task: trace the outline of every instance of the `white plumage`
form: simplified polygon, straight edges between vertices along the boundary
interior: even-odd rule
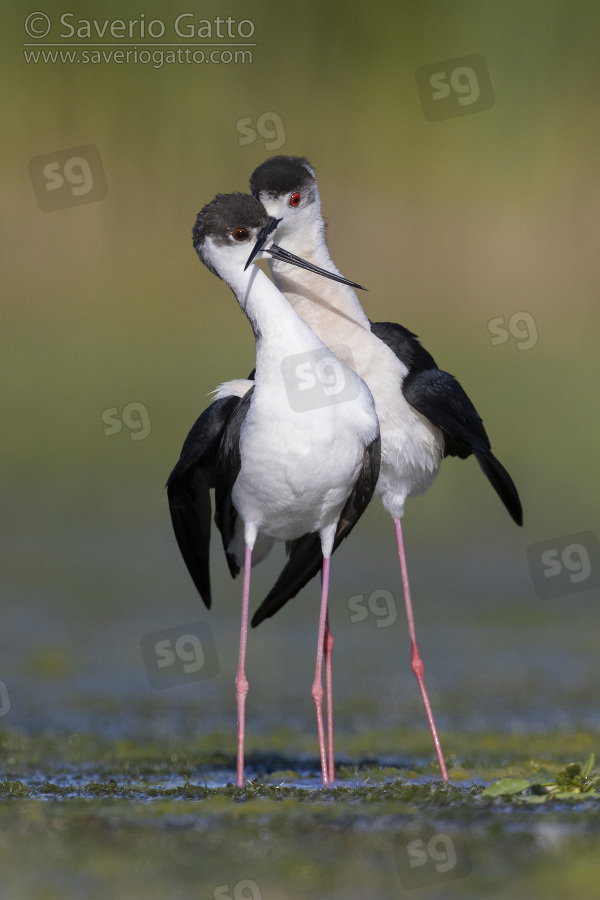
[[[223,246],[208,239],[204,251],[207,259],[231,288],[254,327],[256,342],[256,369],[252,399],[240,433],[241,468],[232,492],[233,504],[244,522],[244,542],[252,549],[259,534],[278,540],[292,540],[312,531],[322,532],[324,554],[330,555],[339,514],[362,468],[364,450],[378,435],[379,427],[372,397],[363,380],[342,362],[346,383],[355,383],[356,398],[299,413],[291,408],[289,395],[297,386],[284,380],[282,362],[292,356],[326,350],[323,343],[297,315],[266,275],[255,266],[245,271],[243,265],[248,255],[248,244]],[[244,385],[253,383],[239,380],[227,391],[242,396]],[[243,564],[243,554],[238,551],[239,564]]]
[[[329,271],[338,272],[329,256],[314,169],[301,157],[271,157],[254,171],[249,183],[253,194],[261,200],[269,213],[281,220],[275,237],[286,249],[272,247],[278,251],[269,262],[275,282],[296,311],[329,347],[346,345],[351,355],[353,368],[368,384],[375,402],[381,430],[381,469],[376,491],[381,496],[384,507],[394,519],[411,643],[411,664],[422,694],[442,775],[447,780],[446,769],[423,678],[423,667],[416,641],[401,525],[406,498],[426,491],[435,478],[443,455],[467,457],[473,453],[517,525],[522,523],[522,507],[512,479],[491,452],[490,443],[478,413],[457,380],[439,368],[411,331],[394,323],[370,323],[351,286],[319,279],[313,272],[287,264],[293,253]],[[294,581],[288,565],[252,621],[256,624],[279,608],[296,592],[302,580]]]
[[[238,786],[243,783],[245,701],[248,685],[244,672],[251,565],[267,554],[276,539],[294,543],[318,533],[321,542],[323,573],[316,673],[312,691],[316,707],[323,782],[333,776],[332,726],[328,718],[330,766],[328,771],[322,714],[321,666],[324,652],[329,654],[332,642],[328,640],[327,606],[329,562],[343,509],[349,531],[372,497],[379,468],[379,426],[370,390],[354,370],[337,360],[259,268],[248,267],[250,250],[254,254],[277,224],[251,196],[221,194],[198,214],[193,241],[202,262],[229,285],[252,326],[256,342],[256,365],[254,381],[239,379],[218,386],[213,404],[200,418],[188,436],[179,462],[168,481],[170,507],[176,536],[196,584],[210,606],[208,551],[210,516],[209,486],[216,487],[216,516],[232,571],[244,566],[239,668],[236,678],[238,709]],[[323,356],[329,357],[345,387],[344,395],[325,396],[298,409],[295,395],[302,389],[295,377],[294,359],[322,364]],[[328,680],[328,711],[331,715],[331,692]]]
[[[436,476],[444,445],[442,433],[407,403],[400,390],[408,369],[390,348],[371,332],[370,323],[352,287],[322,278],[318,275],[271,257],[269,265],[277,286],[294,309],[327,346],[344,345],[350,349],[353,368],[368,385],[374,399],[381,429],[381,468],[376,493],[381,495],[384,507],[395,519],[403,516],[405,500],[408,496],[421,494],[429,488]],[[340,274],[328,253],[316,180],[311,179],[303,187],[299,207],[289,207],[289,191],[279,194],[262,191],[259,198],[271,216],[281,220],[276,233],[277,243],[298,256],[332,272]]]

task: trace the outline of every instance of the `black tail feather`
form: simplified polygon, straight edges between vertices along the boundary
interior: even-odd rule
[[[290,555],[290,558],[273,587],[254,615],[251,621],[251,626],[255,627],[267,618],[271,617],[276,613],[291,599],[321,570],[323,561],[320,537],[318,533],[311,533],[294,542]]]
[[[176,489],[172,486],[168,487],[169,508],[174,531],[179,548],[190,575],[207,608],[211,607],[211,594],[209,560],[209,554],[211,519],[211,504],[209,487],[203,472],[197,468],[191,477],[187,478],[184,484],[177,483]]]
[[[484,453],[475,451],[476,460],[487,477],[505,506],[510,515],[517,525],[523,525],[523,514],[521,502],[515,485],[508,473],[492,453],[488,451]]]

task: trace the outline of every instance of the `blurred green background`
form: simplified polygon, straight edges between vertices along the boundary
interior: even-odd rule
[[[417,333],[442,367],[458,376],[484,419],[494,450],[519,486],[526,524],[517,530],[473,460],[449,460],[426,497],[408,501],[404,526],[421,648],[441,729],[598,729],[598,590],[540,600],[533,589],[526,548],[597,528],[600,433],[597,410],[600,169],[598,127],[600,7],[588,2],[476,2],[397,4],[178,3],[80,3],[75,10],[44,2],[56,40],[61,13],[73,11],[74,19],[160,19],[170,40],[178,13],[205,20],[229,16],[254,22],[252,61],[244,64],[26,64],[23,53],[27,8],[5,3],[1,36],[4,95],[2,239],[3,259],[2,402],[3,613],[0,670],[13,706],[0,725],[33,734],[88,731],[114,735],[203,735],[220,726],[234,749],[234,680],[241,584],[226,577],[219,541],[214,540],[214,610],[206,614],[179,557],[171,531],[164,485],[191,425],[220,381],[247,375],[253,365],[252,332],[227,288],[199,264],[189,238],[195,215],[216,193],[247,189],[248,176],[270,153],[305,154],[316,168],[332,257],[344,274],[370,287],[363,303],[372,319],[399,321]],[[337,726],[341,734],[372,733],[376,753],[378,728],[424,726],[420,702],[410,668],[393,531],[379,504],[373,504],[351,542],[336,555],[332,571],[332,625],[336,639]],[[313,728],[311,686],[318,599],[313,589],[250,636],[248,724],[259,735],[280,724],[299,730]],[[220,661],[219,678],[158,693],[148,685],[138,643],[145,633],[200,620],[211,622]],[[496,100],[491,108],[431,123],[423,113],[414,73],[421,67],[474,54],[484,56]],[[89,144],[99,147],[108,188],[105,199],[48,212],[39,210],[28,166],[35,157]],[[393,628],[378,628],[375,617],[352,624],[347,598],[379,589],[392,592],[400,613]],[[126,428],[107,436],[102,412],[136,402],[146,407],[152,432],[140,441]],[[243,144],[241,121],[267,114],[281,146],[268,150],[264,136]],[[278,572],[282,554],[274,554],[253,576],[253,608]],[[495,345],[488,323],[515,315],[520,331]]]
[[[263,136],[243,144],[240,122],[274,112],[278,152],[305,154],[317,168],[332,255],[343,272],[371,288],[364,301],[371,318],[399,321],[418,333],[441,365],[461,380],[484,418],[495,451],[522,492],[526,526],[515,528],[474,462],[448,461],[427,497],[408,501],[405,528],[412,581],[433,690],[445,680],[435,668],[447,645],[449,672],[462,667],[445,637],[453,614],[482,627],[481,641],[489,641],[494,624],[531,626],[527,641],[543,655],[538,628],[555,616],[557,646],[574,611],[596,616],[592,591],[541,601],[534,593],[525,551],[531,544],[595,529],[600,431],[596,414],[598,293],[597,217],[600,193],[597,145],[598,31],[600,12],[585,4],[399,4],[395,9],[310,3],[297,13],[276,4],[189,7],[145,5],[145,18],[164,20],[169,41],[176,15],[190,10],[198,20],[229,16],[254,22],[251,64],[25,64],[23,12],[15,8],[3,28],[6,92],[3,225],[5,305],[2,473],[5,516],[6,613],[19,633],[6,627],[5,681],[16,697],[26,673],[46,668],[76,693],[90,678],[100,692],[150,691],[140,664],[138,641],[146,631],[192,621],[205,614],[174,545],[163,486],[188,429],[220,381],[246,375],[254,363],[251,331],[228,290],[199,264],[189,238],[195,214],[217,191],[246,190],[249,174],[268,154]],[[350,622],[347,597],[384,588],[402,604],[391,525],[380,506],[373,504],[352,542],[335,559],[332,617],[347,641],[377,653],[403,646],[402,615],[393,632]],[[496,100],[492,108],[438,122],[425,120],[414,74],[421,66],[474,53],[485,57]],[[28,167],[31,158],[92,143],[100,150],[109,192],[105,199],[48,212],[39,211]],[[214,569],[217,587],[211,626],[228,630],[220,645],[222,666],[234,668],[240,585],[225,577],[221,549],[215,540]],[[307,661],[313,653],[317,592],[310,592],[253,636],[260,646],[290,646],[289,622],[307,624]],[[151,433],[140,441],[128,427],[108,436],[102,414],[134,403],[144,404]],[[140,17],[136,6],[88,4],[68,21]],[[255,571],[256,602],[279,568],[275,557]],[[24,687],[10,718],[25,721],[32,692]],[[59,43],[61,6],[49,4],[50,39]],[[493,345],[492,319],[505,323],[505,342]],[[292,692],[297,674],[281,673]],[[385,677],[398,677],[396,655]],[[586,632],[568,633],[576,647]],[[44,708],[49,725],[59,710]],[[511,678],[504,663],[496,678]]]

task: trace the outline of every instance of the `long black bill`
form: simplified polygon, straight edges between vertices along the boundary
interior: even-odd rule
[[[273,243],[271,246],[265,249],[264,245],[281,220],[272,219],[264,227],[259,234],[257,241],[246,264],[245,268],[246,270],[259,252],[264,249],[264,252],[271,254],[277,260],[302,268],[320,275],[327,278],[360,290],[367,291],[368,289],[341,276],[326,270],[306,261]]]
[[[328,271],[308,262],[273,243],[273,244],[264,251],[269,253],[276,259],[321,275],[331,280],[365,291],[369,290],[368,289],[341,276]]]
[[[264,245],[272,233],[274,232],[281,220],[270,217],[266,224],[259,233],[257,240],[245,266],[244,270],[246,270],[259,252],[263,249]]]

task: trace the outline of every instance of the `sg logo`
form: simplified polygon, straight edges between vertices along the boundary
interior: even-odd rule
[[[209,625],[203,622],[198,622],[185,626],[161,630],[145,635],[141,640],[142,655],[150,684],[153,688],[158,689],[210,678],[218,674],[219,666],[212,632]]]
[[[467,876],[471,870],[471,864],[465,839],[462,833],[447,834],[434,832],[429,826],[418,836],[413,832],[407,836],[399,833],[395,839],[395,854],[401,881],[405,888],[416,888]]]
[[[220,885],[213,890],[213,900],[262,900],[262,896],[258,884],[251,879],[242,879],[235,884],[232,888],[227,884]]]
[[[4,717],[10,712],[11,708],[11,702],[9,693],[8,688],[4,681],[0,681],[0,717]]]
[[[151,433],[151,424],[148,410],[144,404],[135,401],[124,406],[120,418],[117,407],[104,409],[101,418],[105,426],[104,431],[105,436],[111,436],[120,433],[124,423],[130,432],[129,436],[132,441],[142,440]]]
[[[397,610],[394,598],[390,591],[383,589],[379,589],[374,591],[369,595],[367,603],[369,609],[365,608],[365,600],[364,595],[356,595],[348,599],[347,605],[349,610],[353,610],[350,619],[352,623],[363,621],[368,617],[369,611],[377,618],[377,627],[382,628],[387,627],[395,623],[397,619]]]
[[[178,660],[182,661],[182,668],[185,673],[191,673],[199,671],[205,663],[205,656],[201,641],[197,635],[188,633],[178,636],[172,651],[173,641],[169,638],[156,642],[155,647],[158,668],[172,666]]]
[[[416,73],[417,85],[425,117],[433,122],[489,109],[494,103],[494,95],[485,59],[480,53],[429,65],[419,68]]]
[[[280,116],[274,112],[265,112],[258,116],[255,129],[252,117],[241,118],[236,123],[236,131],[241,135],[238,140],[240,147],[251,144],[257,141],[257,132],[264,141],[264,148],[269,151],[281,149],[286,140],[286,135],[284,125]]]
[[[488,331],[493,335],[490,341],[492,347],[506,343],[511,336],[515,338],[518,351],[531,349],[538,343],[539,337],[534,317],[528,312],[522,311],[511,314],[507,323],[504,316],[497,317],[488,321]]]
[[[107,196],[108,190],[98,147],[92,144],[35,157],[29,163],[30,174],[39,209],[47,212],[92,202],[103,199]]]
[[[344,345],[340,345],[290,356],[283,359],[281,366],[285,388],[291,408],[298,413],[356,399],[360,391],[360,382],[352,370],[352,358],[349,348]]]
[[[529,547],[527,553],[536,595],[541,598],[546,598],[579,592],[600,586],[600,547],[597,536],[592,532],[581,533],[535,544]]]

